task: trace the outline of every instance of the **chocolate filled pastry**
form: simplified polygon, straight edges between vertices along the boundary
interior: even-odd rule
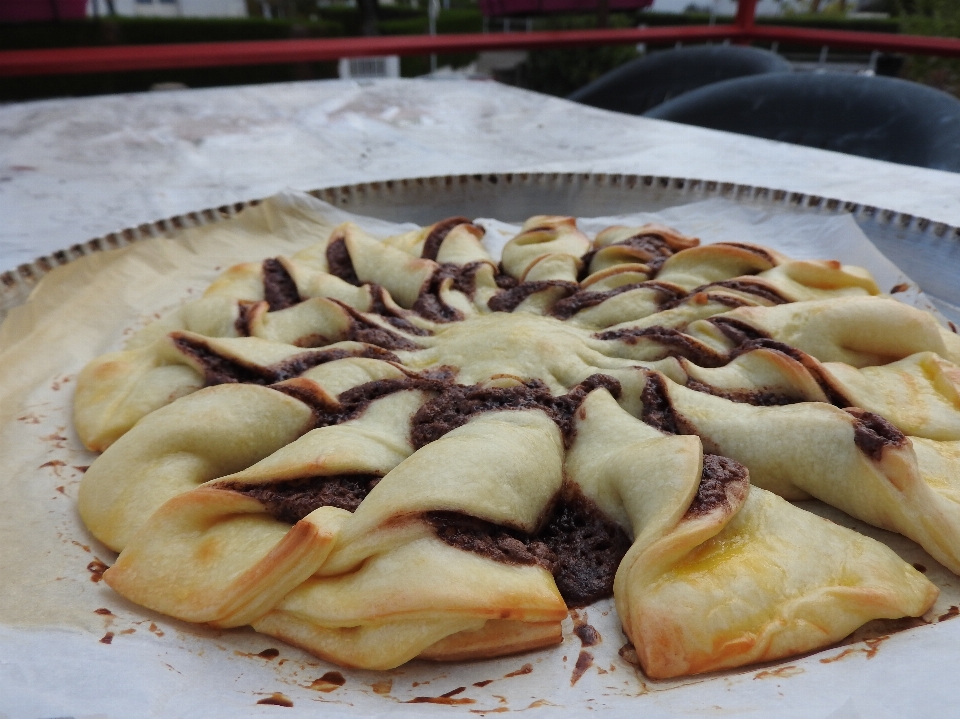
[[[484,248],[484,229],[461,216],[381,240],[348,223],[299,253],[229,268],[202,296],[142,329],[123,350],[95,358],[79,376],[73,420],[86,447],[103,452],[81,480],[78,509],[90,532],[120,555],[103,576],[109,586],[135,603],[183,620],[225,628],[247,625],[343,666],[384,670],[412,660],[460,661],[531,651],[560,643],[568,611],[610,597],[647,676],[666,679],[807,653],[836,642],[870,620],[920,616],[932,606],[939,590],[886,546],[800,509],[788,501],[814,496],[868,523],[908,535],[954,572],[960,565],[960,341],[927,314],[883,297],[867,271],[831,261],[793,260],[765,247],[735,242],[708,244],[661,225],[608,228],[591,239],[569,217],[535,216],[494,257]]]

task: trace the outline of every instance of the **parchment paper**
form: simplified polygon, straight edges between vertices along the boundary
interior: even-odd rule
[[[960,622],[937,622],[960,602],[960,581],[907,539],[871,528],[814,501],[800,505],[886,542],[908,561],[922,564],[943,593],[923,625],[908,629],[910,622],[873,622],[841,646],[786,662],[668,682],[649,681],[617,652],[626,643],[609,599],[574,614],[565,622],[565,641],[555,649],[483,662],[444,664],[413,662],[389,673],[343,670],[249,629],[218,631],[179,622],[126,602],[98,580],[101,569],[116,558],[88,534],[76,514],[75,499],[80,477],[95,456],[82,448],[69,419],[76,373],[97,354],[120,348],[127,336],[154,318],[201,293],[217,274],[232,264],[293,252],[323,239],[334,225],[350,218],[380,237],[411,227],[355,217],[304,194],[286,192],[248,210],[236,218],[81,259],[55,270],[40,283],[28,304],[13,311],[0,329],[0,712],[0,719],[160,717],[315,716],[460,716],[527,711],[550,717],[572,717],[603,709],[606,716],[764,716],[847,719],[858,717],[953,716],[960,694],[951,672],[960,655]],[[758,211],[723,200],[712,200],[652,214],[580,220],[580,227],[590,235],[609,225],[661,221],[709,241],[759,242],[797,258],[830,258],[867,267],[885,290],[909,280],[872,246],[849,216],[822,218],[785,211]],[[518,227],[481,218],[488,231],[484,242],[496,256]],[[603,641],[587,650],[572,632],[575,621],[593,624]],[[912,282],[897,298],[929,309],[929,305]]]

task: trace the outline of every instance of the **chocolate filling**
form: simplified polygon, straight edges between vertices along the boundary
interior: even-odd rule
[[[730,356],[731,360],[739,356],[758,349],[769,349],[778,351],[783,353],[795,360],[802,363],[809,358],[806,354],[791,346],[773,339],[767,338],[759,338],[746,341],[731,351]]]
[[[446,279],[453,279],[452,289],[459,291],[472,299],[476,290],[476,274],[486,263],[482,261],[477,261],[462,266],[451,263],[445,263],[438,267],[420,293],[412,309],[428,319],[438,322],[450,322],[464,319],[463,314],[458,310],[444,303],[440,296],[441,286]]]
[[[178,350],[198,363],[203,369],[204,378],[207,386],[229,383],[247,383],[265,385],[283,381],[300,375],[309,369],[331,361],[352,357],[357,357],[399,362],[396,355],[376,347],[368,347],[353,351],[338,348],[298,354],[273,365],[263,366],[249,364],[218,354],[205,343],[173,332],[170,336]]]
[[[485,387],[480,385],[464,386],[456,385],[450,387],[440,395],[424,404],[413,417],[411,435],[413,446],[418,449],[462,425],[478,414],[493,411],[537,409],[544,411],[559,427],[567,444],[571,443],[574,433],[574,415],[588,393],[599,387],[605,387],[617,398],[622,388],[617,380],[607,375],[595,374],[585,380],[565,395],[553,396],[544,382],[537,378],[513,387]]]
[[[451,511],[432,511],[424,514],[423,519],[433,527],[438,537],[449,545],[504,563],[526,565],[539,564],[551,571],[558,557],[544,544],[517,530],[489,522],[467,515]]]
[[[627,328],[602,332],[594,335],[599,340],[619,340],[631,345],[637,344],[640,339],[649,339],[665,347],[665,356],[682,356],[703,367],[717,367],[726,364],[727,357],[716,352],[706,345],[675,329],[658,326],[643,328]]]
[[[733,279],[704,285],[693,290],[692,293],[709,290],[711,288],[725,288],[762,298],[773,304],[780,304],[791,303],[792,301],[784,296],[775,288],[771,285],[755,280],[745,279]]]
[[[602,250],[609,247],[626,246],[639,251],[642,255],[636,259],[649,267],[652,276],[658,272],[666,260],[676,252],[662,235],[654,233],[643,233],[586,253],[581,259],[583,263],[580,280],[590,275],[589,267],[595,255]]]
[[[660,311],[665,310],[673,309],[684,304],[704,305],[710,302],[714,302],[731,308],[735,308],[752,305],[749,301],[732,295],[699,291],[695,291],[667,303],[660,307]]]
[[[480,269],[485,266],[489,266],[489,263],[482,261],[475,261],[462,266],[458,266],[453,264],[448,263],[441,266],[440,270],[444,277],[449,276],[453,278],[453,283],[452,288],[463,293],[472,299],[475,295],[476,291],[476,276]]]
[[[247,337],[251,334],[249,325],[250,321],[250,312],[257,303],[255,302],[240,300],[238,303],[238,316],[234,323],[234,326],[239,336]]]
[[[732,308],[736,308],[746,306],[752,306],[750,302],[744,299],[729,295],[714,293],[705,293],[704,296],[707,302],[711,301]],[[696,295],[692,295],[694,298]]]
[[[436,260],[443,241],[454,228],[462,224],[472,224],[469,219],[462,217],[452,217],[436,223],[426,239],[421,254],[421,258],[432,260]]]
[[[413,306],[413,310],[422,316],[435,322],[444,323],[463,320],[464,316],[459,310],[444,303],[440,297],[438,287],[437,291],[425,292],[420,294]]]
[[[559,590],[568,607],[581,607],[612,594],[614,577],[621,560],[631,545],[629,535],[618,525],[606,516],[593,501],[583,495],[575,485],[565,487],[542,529],[532,535],[454,512],[428,512],[423,517],[435,530],[439,538],[452,546],[501,562],[524,565],[540,564],[553,574]]]
[[[404,317],[395,309],[387,305],[385,300],[386,290],[382,287],[372,283],[370,286],[372,301],[371,312],[375,313],[381,316],[389,323],[393,326],[403,331],[419,336],[426,336],[432,334],[428,331],[415,325]]]
[[[246,365],[218,354],[212,350],[204,343],[173,333],[171,339],[178,350],[201,366],[206,386],[233,383],[269,384],[271,380],[269,371],[262,367],[251,365]]]
[[[338,395],[336,403],[331,405],[325,396],[315,394],[310,387],[295,383],[271,386],[276,390],[292,396],[310,407],[314,413],[314,428],[336,425],[359,417],[373,401],[397,392],[409,390],[419,390],[429,392],[441,392],[452,384],[453,373],[451,368],[442,366],[416,376],[371,381],[346,390]]]
[[[410,340],[388,329],[378,325],[367,319],[359,312],[347,304],[331,298],[331,300],[342,307],[350,316],[352,321],[346,339],[374,345],[389,350],[418,350],[423,348]]]
[[[689,378],[685,385],[689,389],[719,397],[735,402],[748,404],[756,406],[781,406],[791,404],[800,401],[779,393],[759,390],[727,390],[715,387],[692,378]]]
[[[767,262],[772,266],[777,266],[778,263],[772,255],[764,249],[754,246],[748,244],[732,242],[722,242],[715,245],[734,247],[747,251],[761,258]]]
[[[276,259],[265,259],[262,265],[264,292],[264,296],[269,306],[270,311],[282,310],[300,303],[302,301],[295,282],[282,263]]]
[[[685,296],[676,298],[662,306],[662,310],[671,309],[680,305],[701,293],[705,293],[707,299],[733,308],[748,305],[748,301],[734,296],[708,292],[712,288],[724,288],[751,295],[764,299],[773,304],[782,304],[792,302],[772,286],[757,280],[741,278],[715,282],[697,287]]]
[[[769,335],[761,330],[755,328],[744,322],[733,318],[723,317],[715,317],[707,320],[716,326],[724,335],[738,346],[742,345],[751,340],[770,339]]]
[[[727,492],[729,483],[746,483],[748,476],[748,471],[744,466],[729,458],[717,455],[705,454],[703,458],[703,467],[698,491],[686,513],[687,516],[697,516],[709,513],[720,506],[729,504]]]
[[[400,391],[419,390],[430,392],[442,392],[449,384],[449,379],[428,377],[404,377],[402,378],[377,380],[360,385],[342,392],[338,397],[341,408],[334,412],[325,412],[319,419],[317,426],[324,426],[341,423],[359,416],[373,401]]]
[[[789,345],[772,339],[761,338],[746,341],[730,353],[731,360],[745,353],[759,349],[771,349],[782,353],[801,363],[821,388],[830,403],[840,408],[846,408],[852,404],[826,377],[819,362],[809,355]]]
[[[344,239],[340,238],[328,244],[326,251],[326,256],[329,273],[334,275],[347,282],[359,287],[361,283],[356,273]]]
[[[390,350],[415,350],[422,349],[419,345],[391,331],[364,320],[355,320],[348,334],[348,339],[373,345]]]
[[[370,346],[362,349],[353,351],[337,348],[301,354],[270,367],[276,382],[299,376],[309,369],[331,361],[353,357],[395,362],[399,363],[399,359],[392,353],[375,346]]]
[[[362,501],[382,478],[377,474],[352,474],[303,478],[258,485],[245,485],[239,482],[223,483],[219,488],[232,490],[253,498],[261,502],[272,517],[278,521],[294,524],[318,508],[325,506],[331,506],[354,512]]]
[[[675,254],[675,250],[671,247],[669,243],[662,235],[655,233],[644,233],[626,239],[615,244],[627,246],[647,255],[646,260],[664,260]]]
[[[537,537],[557,558],[552,570],[559,591],[569,607],[581,607],[612,595],[614,577],[621,561],[632,544],[630,537],[621,527],[603,513],[597,505],[574,487],[569,487],[555,508],[550,520]]]
[[[642,408],[641,417],[642,421],[660,431],[669,434],[685,434],[681,430],[682,422],[671,403],[664,378],[658,373],[646,372],[647,380],[641,395]]]
[[[506,273],[501,262],[495,274],[495,282],[498,288],[503,289],[511,289],[517,286],[519,283],[517,279]]]
[[[559,287],[565,289],[565,295],[569,295],[578,291],[579,285],[575,283],[559,280],[544,280],[540,281],[523,282],[509,289],[502,291],[491,298],[488,303],[488,307],[494,312],[511,312],[531,295],[551,287]]]
[[[901,448],[907,446],[908,441],[905,435],[897,428],[885,419],[877,414],[856,407],[849,407],[844,410],[856,419],[854,426],[856,446],[865,454],[875,461],[880,461],[884,450],[888,447]]]
[[[582,310],[600,304],[608,299],[628,291],[639,289],[648,288],[657,290],[661,296],[661,302],[674,300],[685,295],[678,292],[672,285],[651,281],[645,282],[628,284],[605,291],[600,292],[588,291],[579,291],[572,295],[557,302],[550,310],[551,315],[562,320],[566,320]]]

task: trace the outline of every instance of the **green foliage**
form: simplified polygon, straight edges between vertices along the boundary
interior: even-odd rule
[[[955,0],[899,0],[901,26],[904,32],[914,34],[933,35],[949,37],[960,37],[960,4]]]
[[[897,0],[899,9],[902,32],[910,34],[960,38],[960,2],[956,0]],[[960,59],[930,56],[910,56],[907,60],[900,74],[905,78],[931,86],[960,97]]]
[[[759,17],[755,20],[758,25],[770,25],[852,31],[895,33],[899,31],[899,21],[894,18],[848,18],[841,15],[805,14],[796,14],[778,17],[772,16]]]
[[[228,67],[184,68],[108,73],[92,73],[27,77],[0,77],[0,101],[19,101],[44,98],[142,92],[159,83],[182,83],[190,88],[259,84],[303,80],[337,78],[337,65],[334,61],[288,65],[278,64]]]
[[[614,45],[608,46],[535,51],[530,53],[522,67],[517,81],[517,85],[544,93],[562,97],[587,84],[613,69],[640,56],[634,46]]]
[[[337,22],[343,27],[345,36],[356,36],[361,34],[361,16],[358,8],[344,5],[333,5],[317,9],[313,14],[324,20]],[[381,5],[378,11],[379,29],[385,34],[408,34],[387,32],[383,28],[385,23],[389,23],[408,20],[417,21],[421,19],[426,20],[426,11],[398,5]]]
[[[918,22],[922,24],[924,19],[956,28],[956,24],[960,21],[960,5],[954,0],[894,0],[898,12],[903,18],[906,26]]]
[[[90,46],[183,43],[279,39],[294,37],[326,37],[344,35],[342,23],[326,20],[299,22],[254,18],[234,19],[119,18],[67,21],[52,23],[34,23],[0,24],[0,47],[7,49]]]
[[[57,23],[29,23],[0,25],[0,48],[6,49],[231,41],[281,39],[295,37],[330,37],[344,34],[342,24],[334,21],[297,22],[257,19],[214,19],[109,18],[100,20],[68,21]],[[191,87],[251,84],[337,77],[336,62],[277,65],[172,69],[143,71],[0,78],[0,101],[145,91],[158,83],[179,82]]]
[[[443,34],[464,33],[480,33],[483,27],[482,16],[479,10],[475,7],[468,9],[453,9],[440,12],[437,22],[437,32]]]
[[[447,11],[441,11],[437,20],[437,34],[477,33],[482,31],[482,16],[477,8],[453,9]],[[381,34],[388,35],[423,34],[428,33],[428,19],[424,13],[418,18],[383,21],[379,23]],[[401,76],[406,77],[416,77],[430,72],[430,56],[407,56],[401,58]],[[437,55],[437,66],[463,67],[476,59],[476,53],[451,53]]]
[[[606,46],[532,51],[519,69],[515,82],[520,86],[555,96],[565,96],[618,66],[640,56],[633,45],[610,45]],[[596,16],[563,16],[538,20],[535,24],[535,30],[555,30],[588,29],[597,27]],[[609,27],[629,27],[635,24],[632,15],[612,14],[609,19]]]
[[[406,35],[427,34],[429,22],[426,16],[420,16],[407,19],[379,20],[378,27],[382,35]]]

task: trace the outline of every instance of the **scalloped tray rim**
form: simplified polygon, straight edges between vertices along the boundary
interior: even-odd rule
[[[348,210],[351,197],[373,191],[401,191],[410,186],[445,188],[480,183],[514,185],[545,183],[568,188],[578,185],[607,186],[642,192],[647,188],[678,191],[704,199],[720,197],[739,202],[759,203],[772,207],[817,210],[835,214],[848,213],[887,225],[897,225],[899,230],[931,235],[939,240],[948,237],[960,242],[960,228],[946,223],[897,211],[835,198],[786,190],[711,180],[648,175],[599,173],[530,173],[493,173],[416,177],[357,183],[310,190],[308,194]],[[180,230],[230,219],[246,208],[258,205],[263,199],[254,199],[186,213],[114,231],[41,257],[0,274],[0,320],[11,309],[26,302],[30,293],[43,277],[57,267],[96,252],[121,248],[137,242],[163,236],[170,236]]]

